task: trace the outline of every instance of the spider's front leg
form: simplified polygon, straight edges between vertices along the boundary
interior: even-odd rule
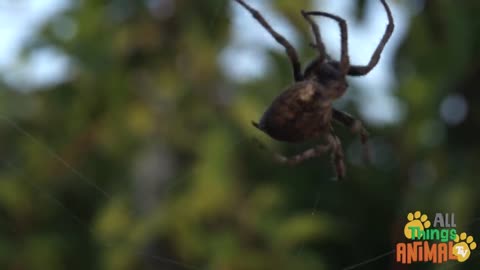
[[[318,27],[309,16],[323,16],[335,20],[339,24],[341,35],[341,59],[339,65],[339,69],[344,76],[349,72],[350,66],[350,60],[348,52],[348,33],[347,24],[345,20],[338,16],[329,13],[318,11],[302,11],[302,14],[308,22],[312,25],[312,29],[314,33],[316,41],[315,40],[316,44],[313,44],[314,47],[318,47],[319,50],[324,49],[319,36],[319,32]],[[320,60],[324,59],[322,55],[320,55]]]
[[[354,118],[350,115],[342,111],[333,108],[333,116],[332,114],[333,119],[341,124],[346,127],[350,129],[351,132],[360,136],[361,141],[363,148],[363,152],[364,160],[369,161],[371,160],[369,147],[368,146],[368,139],[369,135],[367,131],[364,127],[361,121]]]
[[[297,53],[295,49],[285,37],[275,31],[266,20],[258,11],[247,4],[242,0],[234,0],[250,12],[251,15],[265,28],[276,41],[284,47],[288,57],[289,57],[293,70],[294,79],[298,82],[303,80],[303,75],[301,71],[301,66],[299,58]]]
[[[382,37],[380,42],[377,46],[369,62],[366,66],[352,65],[348,71],[348,75],[355,76],[362,76],[367,74],[376,66],[380,59],[382,53],[395,28],[393,16],[389,6],[388,5],[385,0],[380,0],[386,12],[388,19],[388,23],[383,36]]]

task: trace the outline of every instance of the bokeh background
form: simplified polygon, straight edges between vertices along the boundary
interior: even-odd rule
[[[0,11],[0,268],[11,270],[36,269],[233,269],[475,269],[480,263],[478,249],[466,263],[399,265],[394,262],[394,243],[403,240],[403,228],[409,211],[455,213],[457,229],[471,234],[480,242],[479,172],[480,162],[480,106],[478,80],[480,73],[480,2],[475,0],[390,0],[397,28],[376,69],[365,77],[351,79],[349,93],[334,105],[364,121],[371,134],[372,164],[363,163],[358,139],[340,126],[335,128],[342,139],[347,157],[348,178],[341,182],[332,180],[334,175],[328,157],[311,160],[296,167],[284,167],[273,162],[270,153],[259,148],[255,138],[274,151],[293,154],[313,144],[288,145],[275,142],[251,127],[250,120],[257,120],[274,97],[292,81],[290,67],[282,48],[266,33],[248,13],[231,0],[187,1],[183,0],[107,1],[81,0],[1,0]],[[312,36],[299,11],[303,9],[325,10],[347,18],[350,28],[350,49],[353,63],[366,64],[386,26],[386,17],[378,0],[328,0],[274,1],[252,0],[247,2],[259,9],[278,31],[286,36],[297,48],[305,66],[316,54],[308,45]],[[339,36],[337,26],[327,19],[317,19],[331,56],[338,57]]]

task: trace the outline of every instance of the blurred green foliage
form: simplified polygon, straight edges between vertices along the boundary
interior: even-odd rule
[[[333,174],[327,157],[313,160],[294,168],[279,166],[250,139],[256,137],[276,151],[295,153],[307,145],[289,146],[276,143],[254,130],[249,121],[257,119],[278,91],[291,81],[290,67],[283,52],[271,51],[268,55],[275,64],[262,78],[242,84],[231,81],[219,65],[218,57],[229,41],[232,2],[222,0],[190,1],[172,0],[172,8],[148,8],[146,1],[78,1],[63,14],[51,19],[24,52],[28,54],[47,44],[60,50],[71,58],[73,67],[67,80],[39,91],[21,92],[5,83],[0,84],[0,269],[303,269],[342,269],[392,250],[402,236],[406,214],[411,210],[455,212],[459,229],[480,238],[479,221],[480,212],[478,170],[480,159],[480,103],[478,85],[480,74],[480,1],[425,1],[425,7],[413,16],[411,26],[396,55],[395,70],[398,81],[396,95],[406,106],[406,116],[400,122],[386,126],[369,126],[376,160],[372,166],[356,163],[359,148],[354,136],[339,128],[348,155],[348,178],[342,182],[330,181]],[[304,60],[313,56],[308,44],[309,32],[297,10],[314,5],[309,1],[282,1],[274,1],[274,8],[288,19],[302,37],[300,51]],[[468,115],[459,125],[447,125],[439,115],[439,108],[446,97],[455,94],[468,100]],[[61,39],[54,30],[60,18],[70,18],[78,28],[72,39]],[[353,269],[401,269],[391,254]],[[454,269],[470,269],[480,261],[474,257],[462,265],[446,265]],[[358,116],[357,103],[349,102],[342,108]],[[419,264],[414,269],[434,269],[434,264]],[[412,10],[418,3],[398,1]],[[365,1],[359,1],[360,15]]]

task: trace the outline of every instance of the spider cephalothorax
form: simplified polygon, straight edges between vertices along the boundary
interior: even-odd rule
[[[292,157],[287,157],[276,154],[276,159],[283,163],[297,164],[307,159],[319,156],[327,151],[331,151],[338,178],[343,178],[345,174],[344,158],[340,140],[334,133],[331,123],[333,120],[351,129],[351,131],[360,135],[362,144],[366,145],[368,135],[361,122],[348,114],[334,108],[331,103],[346,92],[348,85],[345,76],[362,76],[370,72],[378,63],[381,54],[394,29],[393,17],[385,0],[380,0],[388,16],[388,24],[380,42],[366,66],[351,65],[348,53],[348,38],[347,25],[344,19],[330,13],[315,11],[301,12],[306,21],[310,24],[316,42],[311,46],[317,50],[318,55],[305,69],[302,73],[297,53],[289,42],[272,28],[259,12],[248,5],[242,0],[235,0],[241,5],[246,8],[259,23],[284,47],[292,65],[295,82],[276,98],[263,115],[259,123],[253,122],[254,126],[266,133],[273,138],[281,141],[292,142],[299,142],[326,137],[327,144],[314,147]],[[312,16],[323,16],[333,19],[339,24],[341,35],[341,54],[340,61],[333,61],[326,53],[320,34],[318,25],[313,21]]]

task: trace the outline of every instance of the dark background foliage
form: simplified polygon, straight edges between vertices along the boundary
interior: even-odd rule
[[[394,255],[388,253],[401,238],[408,211],[455,212],[458,228],[480,238],[479,182],[477,178],[480,161],[479,137],[480,109],[478,79],[480,75],[480,2],[473,0],[459,1],[437,0],[396,2],[408,8],[423,6],[414,16],[395,58],[394,67],[397,82],[394,94],[406,107],[403,120],[389,125],[367,125],[373,138],[371,144],[375,157],[372,165],[366,166],[357,161],[360,154],[357,139],[339,127],[339,133],[348,152],[348,178],[343,182],[331,181],[333,175],[328,157],[312,160],[294,168],[279,166],[250,138],[257,138],[276,151],[295,153],[307,146],[277,144],[254,129],[249,121],[257,119],[271,99],[291,81],[291,71],[284,54],[278,50],[269,51],[267,57],[275,64],[260,78],[242,83],[230,79],[219,64],[218,55],[230,40],[232,2],[216,0],[196,1],[175,0],[173,9],[149,7],[143,1],[80,1],[60,15],[74,21],[79,28],[72,39],[60,39],[54,32],[58,17],[50,19],[25,49],[24,56],[47,44],[67,54],[72,59],[72,67],[64,81],[27,92],[3,81],[0,88],[0,269],[342,269],[363,262],[367,263],[350,269],[406,269],[394,262]],[[307,30],[298,11],[313,5],[306,1],[275,1],[272,6],[290,22],[302,37],[299,49],[304,61],[312,57]],[[446,265],[418,264],[407,269],[473,269],[480,262],[477,249],[467,263]],[[465,105],[458,99],[467,101],[468,111],[464,121],[453,124],[447,120]],[[354,115],[358,115],[358,102],[346,102],[340,106]],[[366,19],[362,12],[365,1],[358,1],[359,20]],[[353,84],[350,91],[361,91]],[[371,262],[365,260],[385,254]]]

